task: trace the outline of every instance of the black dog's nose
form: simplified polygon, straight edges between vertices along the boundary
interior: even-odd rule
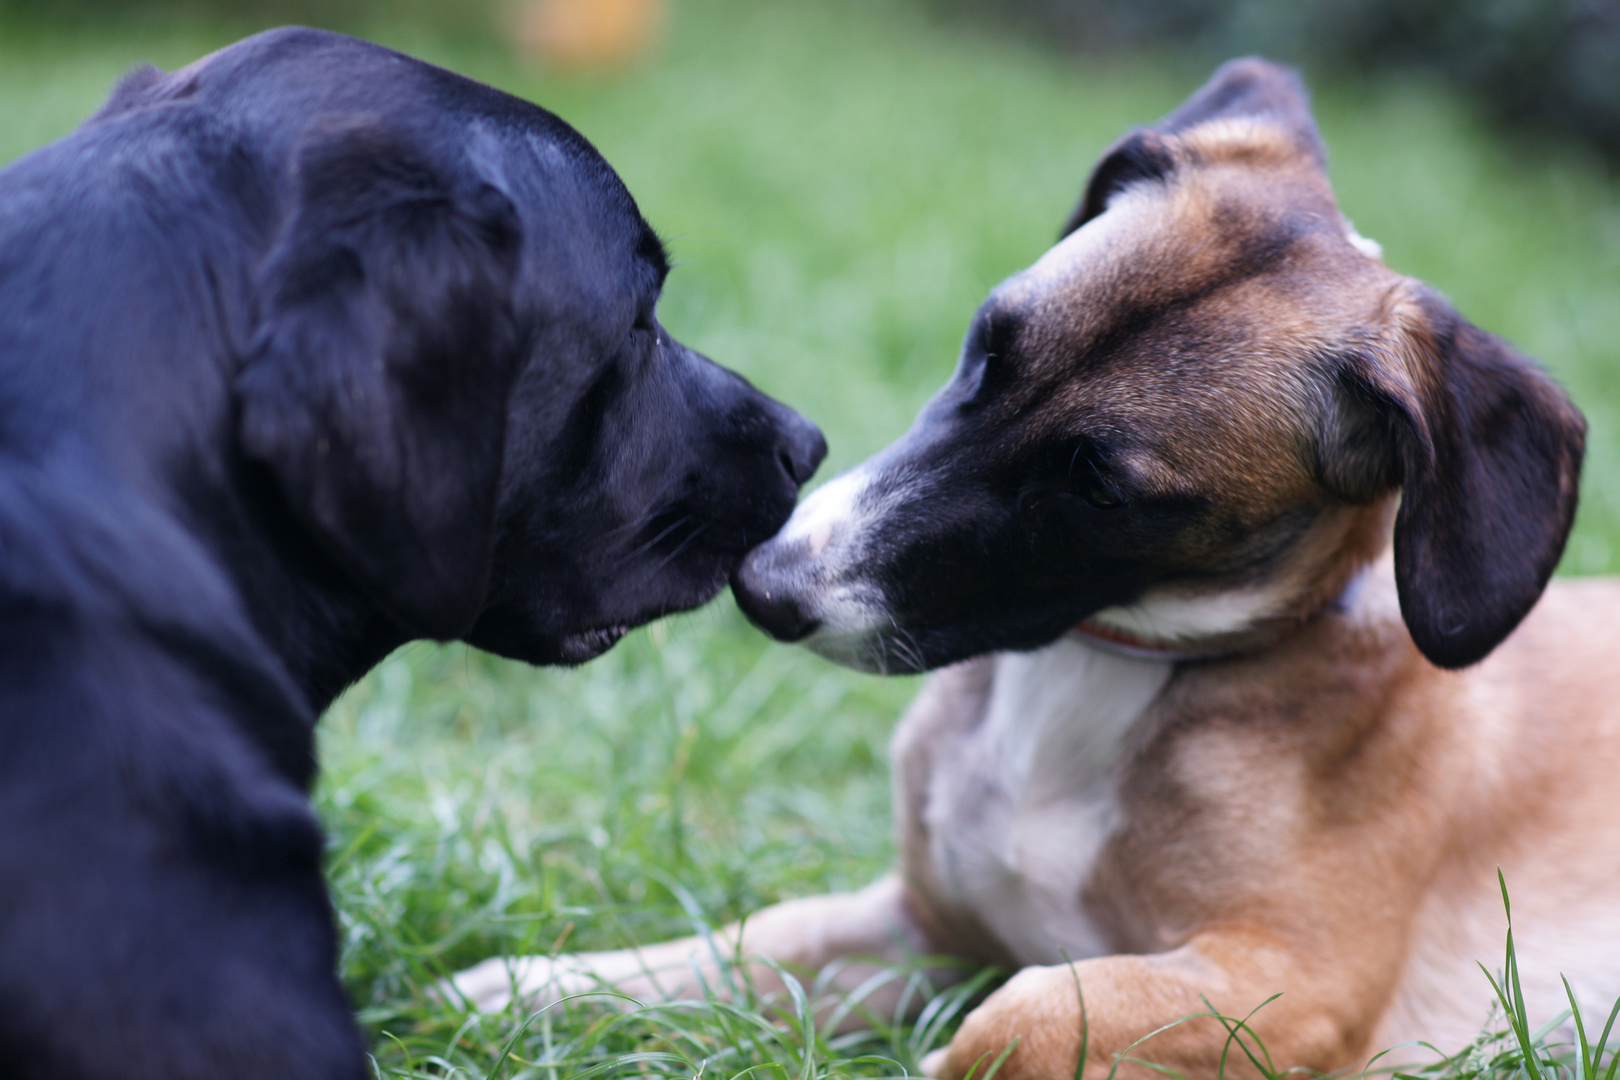
[[[778,460],[795,485],[801,485],[810,479],[827,454],[827,444],[819,428],[799,414],[790,410],[783,410],[788,414],[781,419],[778,447]]]

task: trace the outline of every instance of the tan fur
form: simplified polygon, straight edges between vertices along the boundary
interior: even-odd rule
[[[1620,913],[1613,901],[1620,840],[1611,787],[1620,765],[1620,704],[1608,690],[1607,668],[1620,648],[1620,582],[1556,583],[1522,627],[1485,662],[1461,674],[1439,672],[1413,650],[1396,609],[1387,561],[1356,612],[1326,615],[1285,644],[1247,658],[1187,668],[1168,688],[1152,722],[1155,733],[1125,770],[1126,818],[1079,900],[1107,920],[1121,953],[1065,966],[1027,968],[972,1015],[937,1068],[952,1077],[1021,1036],[1008,1076],[1072,1076],[1081,1043],[1076,979],[1085,992],[1090,1036],[1088,1075],[1106,1075],[1113,1054],[1164,1023],[1205,1010],[1203,996],[1226,1015],[1242,1016],[1280,992],[1252,1021],[1276,1063],[1325,1070],[1363,1064],[1376,1051],[1419,1038],[1457,1049],[1484,1021],[1490,994],[1474,961],[1498,967],[1506,924],[1494,869],[1507,874],[1532,1013],[1550,1019],[1562,1006],[1561,970],[1594,1008],[1620,993]],[[1224,1039],[1208,1019],[1155,1038],[1135,1053],[1193,1075],[1212,1075]],[[928,890],[927,846],[907,843],[908,878]],[[912,777],[912,735],[897,735],[897,776]]]
[[[1439,672],[1416,652],[1400,622],[1388,558],[1379,562],[1355,611],[1323,615],[1273,649],[1223,662],[1183,666],[1160,697],[1121,773],[1123,819],[1076,899],[1107,929],[1115,954],[1032,968],[985,929],[977,914],[944,903],[925,820],[931,782],[981,722],[996,664],[988,657],[933,674],[894,736],[895,808],[902,847],[901,874],[854,896],[792,901],[752,917],[737,955],[768,956],[806,974],[855,956],[874,961],[845,967],[831,989],[848,993],[885,964],[936,953],[1023,969],[968,1017],[945,1057],[929,1063],[938,1075],[956,1077],[1019,1040],[999,1075],[1018,1078],[1073,1077],[1082,1040],[1077,979],[1087,1007],[1089,1077],[1106,1076],[1115,1054],[1163,1024],[1214,1008],[1240,1018],[1280,992],[1250,1021],[1277,1065],[1325,1070],[1364,1065],[1375,1052],[1420,1039],[1459,1049],[1484,1022],[1491,994],[1474,961],[1498,967],[1506,925],[1494,870],[1507,874],[1532,1014],[1548,1019],[1562,1008],[1561,971],[1594,1008],[1620,994],[1620,912],[1613,900],[1620,855],[1620,817],[1613,813],[1612,779],[1620,773],[1620,706],[1606,673],[1620,649],[1620,582],[1556,582],[1523,626],[1485,662],[1462,673]],[[692,938],[642,950],[573,958],[586,977],[548,985],[558,974],[517,970],[518,986],[536,1001],[609,983],[646,1001],[725,986],[709,943]],[[1131,1054],[1197,1076],[1213,1076],[1226,1038],[1213,1019],[1197,1019],[1154,1037]],[[461,979],[465,993],[492,1006],[514,985],[508,962],[492,961]],[[879,1016],[899,1004],[898,980],[865,1002]],[[1232,1076],[1254,1075],[1235,1047],[1225,1066]],[[718,935],[727,960],[738,938],[735,926]],[[751,976],[767,991],[779,981],[768,967]],[[1121,1077],[1162,1075],[1126,1065]],[[1397,1060],[1424,1060],[1425,1052],[1406,1050]]]
[[[720,935],[745,955],[769,956],[811,972],[854,955],[887,962],[930,952],[1023,969],[972,1013],[927,1071],[952,1080],[983,1069],[1016,1041],[998,1076],[1010,1080],[1072,1078],[1105,1076],[1126,1053],[1199,1077],[1256,1072],[1218,1021],[1201,1013],[1248,1017],[1276,1067],[1328,1071],[1364,1065],[1373,1053],[1418,1038],[1457,1050],[1484,1022],[1491,992],[1475,961],[1497,966],[1505,927],[1495,869],[1507,874],[1531,1015],[1545,1019],[1563,1008],[1560,971],[1592,1009],[1620,995],[1620,819],[1610,790],[1620,771],[1620,702],[1609,670],[1620,650],[1620,582],[1559,583],[1486,660],[1459,672],[1436,668],[1414,644],[1414,610],[1442,648],[1458,606],[1425,608],[1425,574],[1459,571],[1418,542],[1493,490],[1465,469],[1489,456],[1501,415],[1529,415],[1557,479],[1498,462],[1510,513],[1553,488],[1528,536],[1549,570],[1572,515],[1582,425],[1562,393],[1471,327],[1440,323],[1420,286],[1383,266],[1338,212],[1313,137],[1269,115],[1218,118],[1150,138],[1174,168],[1128,184],[1040,261],[996,290],[984,310],[1016,317],[1019,340],[1005,352],[997,430],[1031,441],[1128,435],[1110,466],[1152,497],[1196,496],[1202,516],[1163,547],[1159,577],[1134,600],[1136,625],[1201,602],[1251,614],[1192,643],[1202,662],[1092,656],[1101,646],[1073,634],[1036,653],[988,655],[935,673],[902,721],[892,743],[900,872],[859,896],[784,904]],[[838,516],[850,498],[805,507],[805,559],[855,561],[858,535],[881,510]],[[719,979],[707,946],[688,940],[644,954],[593,954],[570,962],[613,982],[634,962],[682,966],[681,986]],[[457,979],[476,1002],[556,995],[555,972],[484,967]],[[1495,378],[1515,380],[1502,410],[1490,411]],[[1410,487],[1451,468],[1418,506]],[[846,989],[876,969],[862,966],[839,977]],[[1163,1075],[1126,1060],[1120,1077]],[[1264,607],[1219,604],[1233,596],[1264,598]],[[1477,351],[1445,367],[1446,349]]]

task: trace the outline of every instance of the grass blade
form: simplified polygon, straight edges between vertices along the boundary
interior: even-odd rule
[[[1597,1044],[1596,1061],[1597,1066],[1601,1066],[1602,1055],[1609,1047],[1609,1037],[1616,1021],[1617,1016],[1620,1016],[1620,998],[1617,998],[1612,1008]],[[1603,1080],[1615,1080],[1617,1067],[1620,1067],[1620,1047],[1616,1047],[1612,1052],[1609,1068]]]
[[[1077,1062],[1074,1073],[1074,1080],[1082,1080],[1089,1049],[1089,1021],[1082,987],[1077,965],[1064,950],[1062,955],[1071,972],[1075,985],[1080,1012],[1081,1040]]]

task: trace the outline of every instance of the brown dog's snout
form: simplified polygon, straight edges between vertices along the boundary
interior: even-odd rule
[[[803,545],[785,545],[779,540],[771,540],[756,548],[747,555],[733,576],[732,588],[739,607],[750,620],[776,640],[790,643],[802,640],[817,629],[820,621],[810,615],[793,585],[793,566],[796,561],[792,549]]]

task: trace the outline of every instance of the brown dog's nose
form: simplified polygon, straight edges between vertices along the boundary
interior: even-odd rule
[[[783,408],[784,416],[779,418],[778,459],[789,478],[797,487],[809,480],[825,457],[828,449],[825,439],[818,427],[796,412]]]
[[[733,576],[731,584],[738,606],[750,620],[776,640],[784,642],[797,642],[812,633],[819,625],[819,620],[809,617],[785,577],[775,565],[776,553],[771,541],[749,553]]]

